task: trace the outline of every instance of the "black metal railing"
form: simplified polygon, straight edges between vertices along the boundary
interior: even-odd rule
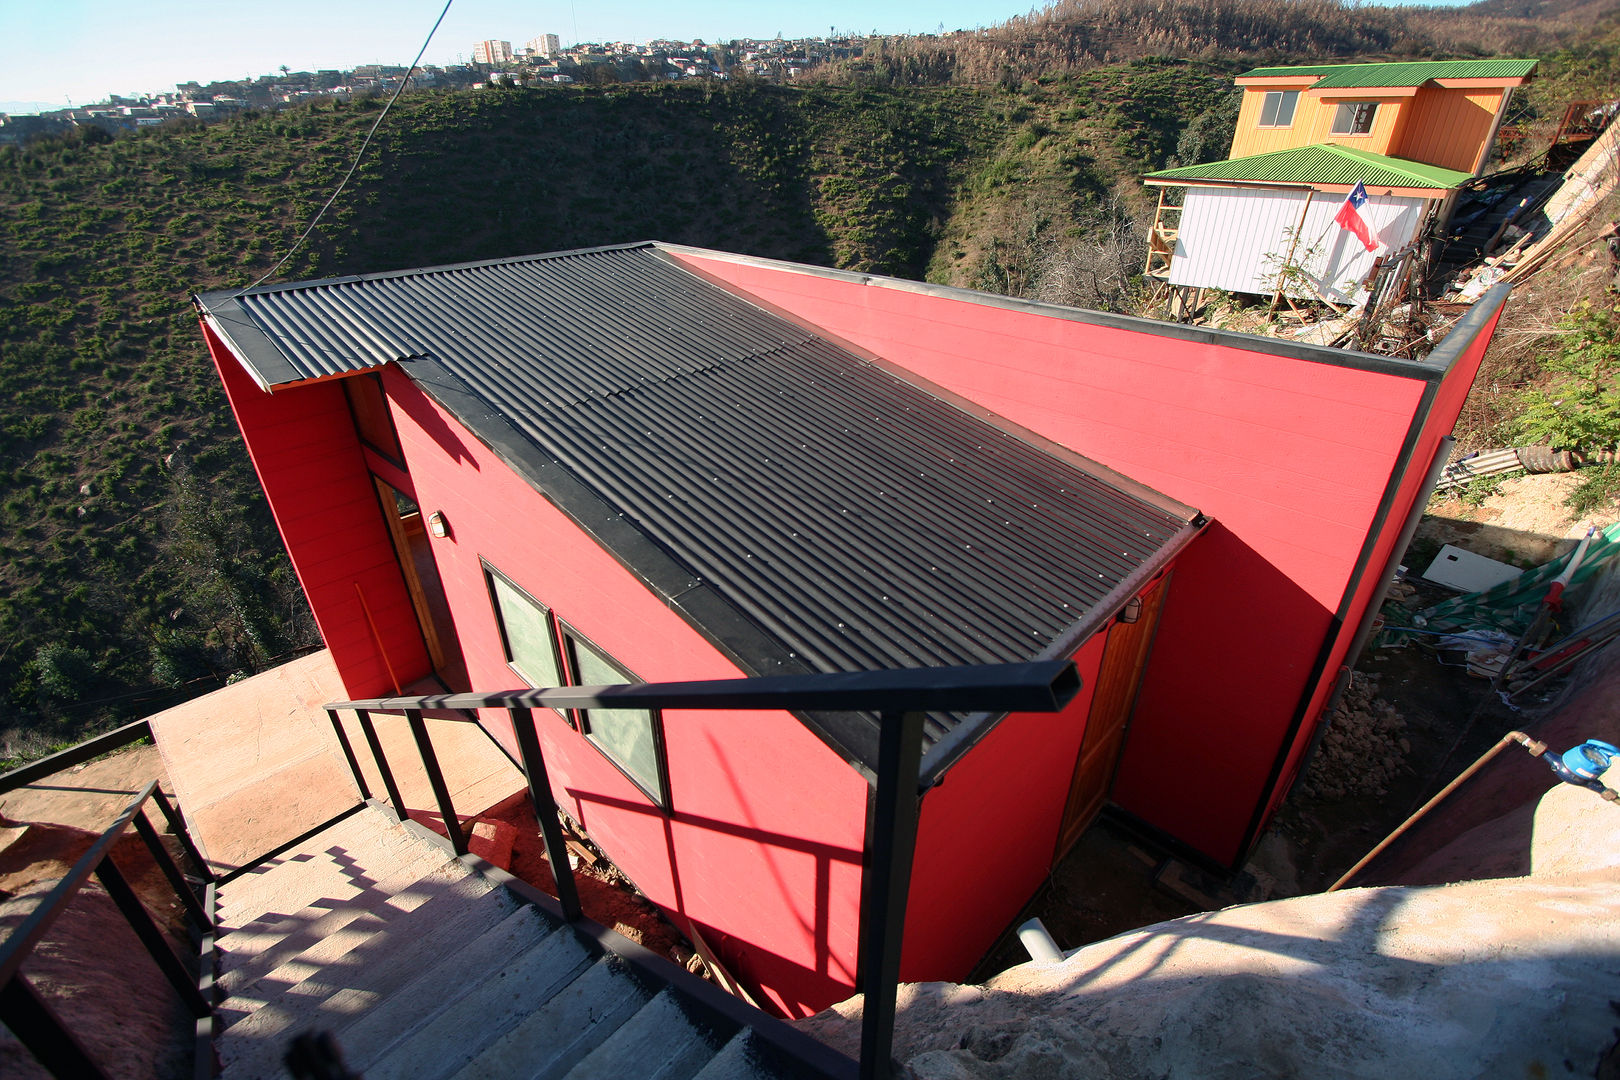
[[[143,719],[112,730],[0,775],[0,795],[45,778],[108,753],[151,737],[152,733],[149,723]]]
[[[377,712],[403,713],[423,763],[450,844],[458,855],[467,854],[467,841],[422,716],[425,710],[505,709],[510,717],[564,918],[581,920],[581,909],[532,712],[535,707],[644,709],[679,710],[783,710],[800,712],[847,711],[877,714],[879,745],[866,872],[863,876],[857,983],[864,997],[859,1075],[864,1080],[882,1080],[894,1074],[891,1054],[904,923],[920,804],[919,775],[925,714],[932,712],[1059,712],[1080,689],[1080,679],[1068,660],[1033,663],[707,681],[386,698],[332,703],[325,708],[363,798],[372,796],[338,712],[352,709],[371,752],[389,800],[401,820],[409,816],[370,714]]]
[[[35,948],[92,875],[97,878],[197,1023],[199,1061],[205,1057],[212,1030],[212,1004],[204,988],[212,985],[211,972],[190,973],[111,856],[114,846],[132,823],[179,900],[200,945],[214,935],[213,904],[214,876],[192,841],[177,810],[154,779],[148,783],[0,947],[0,1019],[53,1076],[99,1078],[108,1075],[21,973],[21,968]],[[112,748],[95,740],[0,778],[0,790],[12,790]],[[148,800],[155,802],[196,870],[202,894],[187,879],[145,812]],[[55,768],[41,772],[38,766],[53,762]]]

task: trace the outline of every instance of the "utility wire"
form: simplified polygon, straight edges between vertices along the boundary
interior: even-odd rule
[[[286,264],[312,234],[314,229],[354,175],[373,137],[395,102],[405,89],[454,0],[447,1],[400,84],[368,131],[349,169],[325,203],[316,213],[303,233],[280,260],[260,278],[235,293],[238,297],[272,277]]]

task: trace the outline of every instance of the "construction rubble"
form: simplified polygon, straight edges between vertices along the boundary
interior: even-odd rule
[[[1379,697],[1377,678],[1356,670],[1341,695],[1299,788],[1307,797],[1331,800],[1367,796],[1384,796],[1412,747],[1403,734],[1407,720],[1388,702]]]

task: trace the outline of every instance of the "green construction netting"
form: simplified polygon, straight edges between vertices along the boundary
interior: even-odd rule
[[[1482,591],[1455,597],[1417,613],[1412,621],[1427,635],[1495,629],[1516,638],[1528,629],[1547,592],[1547,587],[1569,564],[1576,548],[1547,563],[1526,571],[1517,577]],[[1620,553],[1620,522],[1594,536],[1570,582],[1571,589],[1597,575],[1607,561]],[[1411,631],[1401,627],[1387,627],[1380,635],[1379,645],[1398,644],[1410,637]]]

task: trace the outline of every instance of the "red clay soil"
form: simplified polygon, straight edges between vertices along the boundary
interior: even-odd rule
[[[192,1024],[179,999],[100,884],[92,878],[73,898],[22,967],[24,976],[109,1076],[144,1080],[189,1077],[192,1067]],[[98,834],[68,826],[0,820],[9,841],[0,852],[0,938],[14,930],[94,842]],[[186,960],[192,949],[178,900],[137,836],[125,834],[113,849],[114,861],[169,938],[177,955]],[[0,1027],[0,1077],[48,1076],[10,1032]]]

